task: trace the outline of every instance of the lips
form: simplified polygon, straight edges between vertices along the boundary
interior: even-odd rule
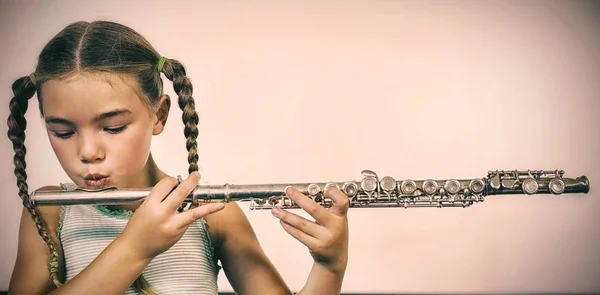
[[[105,186],[108,182],[109,181],[109,177],[105,175],[99,174],[95,173],[97,174],[88,174],[83,180],[87,187],[97,188]]]

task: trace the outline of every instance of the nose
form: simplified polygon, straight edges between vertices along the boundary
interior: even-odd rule
[[[98,135],[90,134],[81,134],[79,137],[79,156],[82,163],[87,164],[95,163],[100,162],[105,159],[105,150],[102,142]]]

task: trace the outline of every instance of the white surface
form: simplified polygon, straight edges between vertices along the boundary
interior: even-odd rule
[[[40,49],[57,32],[72,21],[104,19],[128,24],[148,38],[163,55],[183,61],[192,80],[200,119],[200,167],[204,183],[260,183],[359,180],[362,168],[398,178],[475,178],[497,169],[565,169],[567,177],[588,176],[592,187],[589,195],[496,197],[468,209],[351,209],[350,214],[350,260],[342,292],[473,292],[478,293],[600,291],[600,223],[599,166],[600,86],[600,33],[597,8],[580,2],[524,1],[204,1],[155,2],[149,1],[84,1],[13,1],[0,3],[0,38],[3,42],[0,58],[0,117],[6,122],[12,81],[33,71]],[[268,211],[251,211],[242,203],[262,245],[293,290],[303,286],[312,262],[306,249],[283,231]],[[16,254],[18,223],[21,207],[12,173],[12,149],[4,122],[0,128],[0,189],[3,199],[0,211],[0,290],[7,289]],[[68,180],[52,153],[33,99],[29,107],[27,136],[29,185],[33,188]],[[175,104],[166,131],[153,141],[153,153],[160,166],[173,176],[188,171],[180,113]],[[232,290],[223,274],[219,280],[222,292]],[[168,92],[175,98],[170,82],[166,81]]]

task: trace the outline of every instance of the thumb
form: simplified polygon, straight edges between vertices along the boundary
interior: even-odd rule
[[[324,192],[325,197],[329,198],[333,201],[333,205],[328,211],[333,214],[341,216],[346,215],[349,208],[350,201],[347,195],[337,188],[333,187],[328,189]]]

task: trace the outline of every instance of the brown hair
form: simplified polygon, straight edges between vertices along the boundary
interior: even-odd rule
[[[82,72],[123,74],[133,78],[139,87],[139,96],[148,107],[154,108],[162,93],[163,86],[159,71],[157,67],[161,57],[146,39],[130,28],[113,22],[97,21],[95,22],[76,22],[66,27],[47,43],[40,54],[34,75],[21,77],[13,83],[12,88],[14,95],[9,104],[11,112],[7,121],[9,139],[13,142],[15,173],[20,198],[35,222],[39,234],[47,244],[50,251],[49,271],[53,284],[57,287],[62,286],[58,274],[58,254],[53,241],[50,237],[40,214],[30,200],[28,192],[26,165],[25,129],[27,124],[25,116],[28,106],[28,101],[37,91],[41,114],[43,117],[41,85],[46,81],[54,79],[64,79],[71,75]],[[183,113],[182,118],[185,125],[184,134],[186,138],[186,147],[188,151],[189,173],[198,170],[198,160],[196,139],[198,134],[197,126],[198,119],[192,94],[193,90],[192,85],[186,74],[184,66],[177,60],[167,59],[162,68],[162,73],[173,82],[174,89],[179,98],[178,103]],[[134,286],[145,294],[154,294],[141,274],[135,281]]]

